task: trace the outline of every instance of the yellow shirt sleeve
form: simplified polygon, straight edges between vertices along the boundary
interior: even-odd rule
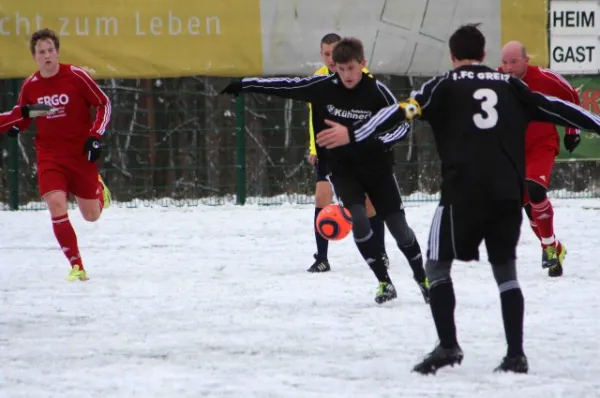
[[[309,110],[309,118],[308,122],[309,126],[309,155],[316,155],[315,133],[314,131],[312,115],[312,107],[310,103],[308,104]],[[314,75],[328,75],[329,73],[327,66],[324,66],[315,71]]]
[[[312,119],[312,107],[310,103],[308,104],[309,112],[309,134],[310,138],[309,141],[309,154],[312,155],[316,155],[316,149],[315,136]]]

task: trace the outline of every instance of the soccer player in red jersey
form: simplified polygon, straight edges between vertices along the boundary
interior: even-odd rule
[[[77,244],[77,238],[68,216],[68,194],[74,195],[83,218],[90,223],[98,220],[103,209],[109,207],[111,200],[110,192],[99,175],[96,161],[101,154],[100,141],[110,121],[111,104],[109,99],[87,72],[78,67],[58,62],[60,45],[59,38],[52,30],[42,29],[31,35],[30,50],[39,70],[24,81],[18,100],[18,107],[33,104],[46,104],[56,109],[53,114],[36,118],[37,134],[35,140],[37,155],[37,174],[40,194],[48,206],[52,220],[54,234],[63,252],[71,264],[71,271],[66,279],[71,281],[88,279]],[[32,119],[24,119],[16,123],[13,129],[26,130]],[[91,108],[95,108],[95,120],[91,115]]]
[[[561,276],[563,272],[562,264],[566,253],[566,247],[555,238],[553,220],[553,208],[547,196],[547,190],[555,160],[560,150],[559,134],[554,124],[539,122],[531,122],[526,133],[526,194],[524,198],[524,204],[532,229],[541,242],[543,250],[542,267],[547,268],[549,276]],[[555,72],[540,67],[529,65],[529,58],[522,43],[515,41],[510,41],[502,49],[502,65],[499,69],[504,72],[521,79],[528,85],[530,90],[571,102],[576,105],[580,104],[579,96],[577,92],[565,79]],[[564,148],[571,153],[579,144],[581,139],[578,130],[566,128],[564,139]]]

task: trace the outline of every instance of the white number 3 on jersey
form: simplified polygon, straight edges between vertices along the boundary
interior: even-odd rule
[[[486,113],[476,113],[473,117],[474,124],[480,129],[489,129],[495,127],[498,121],[498,114],[495,108],[498,102],[498,97],[495,91],[485,88],[474,91],[473,98],[477,100],[483,100],[481,103],[481,109]]]

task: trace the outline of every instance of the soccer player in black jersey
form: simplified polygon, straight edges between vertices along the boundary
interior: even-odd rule
[[[327,127],[324,123],[324,119],[317,114],[313,124],[313,109],[309,102],[309,120],[308,118],[310,140],[308,161],[315,166],[316,179],[314,221],[318,217],[321,210],[333,201],[333,189],[328,177],[330,173],[327,159],[328,150],[315,144],[315,126],[319,131]],[[314,75],[330,75],[336,72],[336,67],[332,58],[333,48],[343,39],[338,35],[331,32],[322,37],[320,44],[320,54],[324,65],[314,72]],[[313,273],[321,273],[330,271],[331,267],[328,258],[328,250],[329,242],[313,227],[317,249],[314,255],[315,262],[306,271]],[[372,230],[379,241],[381,251],[387,265],[389,261],[385,247],[385,226],[383,221],[378,217],[368,197],[365,202],[365,206]],[[369,73],[368,68],[362,68],[363,72]]]
[[[343,206],[349,209],[352,217],[354,240],[361,254],[380,282],[375,300],[378,304],[397,298],[397,293],[388,274],[387,267],[377,239],[370,225],[365,206],[365,195],[368,195],[379,217],[383,218],[390,232],[411,266],[414,278],[420,288],[426,302],[428,301],[428,284],[423,266],[421,250],[413,230],[408,226],[399,190],[393,170],[393,160],[392,145],[410,131],[409,123],[403,123],[386,135],[369,141],[331,150],[328,155],[328,164],[335,193]],[[313,109],[313,122],[321,124],[338,122],[349,127],[357,121],[368,119],[382,108],[397,104],[397,100],[385,85],[361,70],[366,64],[362,42],[353,38],[346,38],[339,42],[333,50],[333,59],[338,70],[332,75],[289,78],[246,78],[239,82],[231,83],[222,92],[236,95],[242,92],[257,92],[310,102]],[[317,114],[320,120],[314,119]]]
[[[452,34],[449,45],[454,69],[425,83],[420,90],[413,92],[409,101],[385,108],[367,120],[356,123],[348,129],[340,124],[317,135],[317,143],[331,149],[347,143],[351,145],[371,140],[375,142],[416,115],[430,123],[442,165],[441,199],[431,226],[427,254],[426,270],[430,285],[430,306],[440,342],[413,370],[423,374],[435,373],[438,368],[462,362],[463,353],[458,343],[454,316],[455,296],[450,272],[453,260],[471,261],[479,259],[479,245],[485,241],[489,261],[499,289],[507,348],[506,354],[496,371],[528,373],[528,364],[523,347],[524,298],[517,279],[516,262],[516,249],[521,229],[525,171],[525,132],[530,121],[540,121],[600,133],[600,117],[564,100],[530,91],[523,82],[481,64],[484,58],[485,38],[476,25],[464,25]]]

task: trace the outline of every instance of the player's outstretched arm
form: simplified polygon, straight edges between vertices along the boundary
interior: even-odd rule
[[[16,106],[10,111],[4,113],[0,113],[0,132],[4,133],[5,132],[12,127],[17,123],[23,119],[23,116],[20,107]]]
[[[250,92],[274,95],[279,97],[312,102],[322,93],[323,85],[330,81],[334,75],[327,76],[316,75],[308,77],[277,77],[273,78],[251,77],[245,78],[240,81],[230,83],[221,93],[234,95],[236,96],[243,92]]]
[[[526,85],[520,80],[511,78],[510,82],[516,89],[521,100],[528,109],[532,120],[551,123],[567,127],[588,131],[593,131],[600,135],[600,116],[594,114],[568,101],[556,97],[548,96],[538,92],[530,91]]]
[[[0,132],[4,133],[5,132],[10,136],[16,136],[20,130],[16,125],[25,119],[29,119],[52,114],[56,112],[56,108],[45,104],[35,104],[31,105],[15,106],[10,112],[0,113]]]
[[[547,69],[539,68],[540,74],[544,77],[543,82],[543,92],[547,95],[553,96],[580,106],[580,101],[579,94],[577,91],[569,82],[556,72]],[[575,150],[581,141],[580,133],[578,129],[569,127],[565,128],[564,143],[564,149],[571,153]]]
[[[355,123],[349,129],[349,133],[351,142],[360,142],[369,139],[383,137],[387,140],[392,140],[397,141],[404,138],[411,130],[406,128],[407,124],[406,121],[418,116],[420,112],[420,107],[412,98],[406,102],[402,102],[383,108],[377,113],[369,119]]]
[[[419,90],[412,91],[410,99],[397,105],[392,106],[381,109],[378,113],[368,120],[355,125],[350,130],[351,140],[358,142],[364,140],[373,135],[394,137],[399,134],[399,139],[404,138],[409,133],[410,129],[402,135],[401,133],[405,128],[402,122],[418,117],[421,119],[426,120],[440,108],[445,88],[445,84],[451,76],[449,72],[431,79],[424,83]]]
[[[15,125],[22,121],[24,117],[20,106],[15,106],[10,112],[0,113],[0,133],[6,133],[12,137],[18,135],[19,129]]]
[[[446,85],[445,84],[450,78],[456,78],[456,76],[451,76],[450,72],[432,78],[423,84],[419,90],[412,91],[410,97],[418,104],[420,104],[420,113],[419,115],[421,119],[425,120],[429,119],[430,115],[435,113],[435,111],[441,108],[441,101],[443,97]]]
[[[316,141],[319,146],[330,149],[352,143],[369,142],[378,141],[390,145],[405,138],[411,131],[403,106],[407,103],[402,103],[389,106],[380,110],[376,115],[365,121],[358,122],[349,127],[333,121],[327,120],[324,122],[330,127],[317,133]]]
[[[372,138],[382,142],[383,143],[388,145],[392,145],[404,139],[409,135],[411,131],[411,127],[410,123],[405,121],[398,126],[392,130],[374,135]]]

